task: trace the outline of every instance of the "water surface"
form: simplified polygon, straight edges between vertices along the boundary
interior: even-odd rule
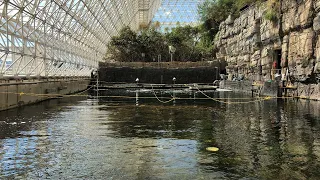
[[[0,112],[0,179],[42,179],[46,178],[55,179],[320,179],[320,113],[319,102],[289,99],[285,101],[273,100],[265,100],[240,104],[226,104],[210,100],[203,100],[204,96],[198,93],[178,91],[157,92],[158,98],[164,102],[173,97],[181,97],[190,98],[161,103],[156,99],[147,99],[142,97],[154,97],[153,93],[148,91],[130,92],[109,91],[99,95],[101,98],[66,98],[47,101],[36,105]],[[209,96],[224,98],[245,98],[236,100],[232,99],[227,100],[240,102],[249,101],[250,96],[229,92],[207,92]],[[219,152],[208,152],[206,147],[219,147]],[[102,97],[124,95],[133,97]]]

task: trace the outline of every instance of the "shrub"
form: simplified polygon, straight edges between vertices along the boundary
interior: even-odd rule
[[[278,12],[280,8],[280,2],[277,0],[268,0],[267,3],[267,10],[264,17],[266,17],[264,18],[273,22],[276,22],[278,19]]]
[[[278,20],[277,13],[276,11],[272,9],[268,9],[265,14],[264,16],[265,18],[266,19],[270,21],[275,22]]]

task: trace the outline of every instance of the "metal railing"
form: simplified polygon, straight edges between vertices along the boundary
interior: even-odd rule
[[[278,76],[281,76],[281,69],[271,69],[270,71],[271,75],[271,79],[274,80],[276,80],[274,79]]]
[[[220,66],[219,62],[213,61],[200,61],[198,62],[125,62],[105,63],[101,63],[99,64],[100,68],[107,67],[124,67],[139,68],[143,67],[160,68],[184,68],[203,67],[220,67]]]

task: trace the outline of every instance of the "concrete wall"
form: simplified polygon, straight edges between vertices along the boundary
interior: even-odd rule
[[[226,81],[221,81],[220,86],[220,88],[228,89],[239,92],[250,93],[251,95],[252,91],[252,81],[234,81],[224,80]],[[274,81],[270,81],[272,82],[264,82],[264,84],[262,87],[261,94],[259,95],[266,96],[271,96],[276,97],[278,92],[278,83]]]
[[[247,93],[251,93],[252,86],[252,82],[250,81],[234,81],[224,80],[226,81],[221,81],[220,84],[220,88],[233,90],[234,91]]]
[[[288,95],[290,96],[299,97],[305,99],[316,100],[320,101],[320,84],[310,84],[296,83],[297,89],[298,90],[292,91],[288,91]]]
[[[34,80],[16,81],[0,81],[0,111],[25,105],[34,103],[53,98],[52,94],[59,95],[63,95],[75,93],[84,90],[88,87],[90,80],[80,79],[61,79],[51,80],[47,79],[47,80],[38,81]]]
[[[320,84],[310,84],[296,83],[296,89],[292,89],[287,91],[287,96],[292,97],[300,97],[298,98],[313,100],[320,101]],[[220,88],[229,89],[235,91],[247,93],[252,93],[252,81],[234,81],[224,80],[226,81],[221,81],[220,86]],[[275,81],[268,81],[264,82],[263,87],[261,91],[261,95],[264,96],[271,96],[276,97],[278,92],[278,83]]]

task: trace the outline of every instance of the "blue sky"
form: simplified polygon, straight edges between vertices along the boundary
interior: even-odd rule
[[[205,0],[162,0],[162,3],[160,7],[156,13],[153,19],[153,22],[159,21],[162,25],[162,29],[167,26],[171,27],[170,28],[175,26],[178,21],[182,24],[187,23],[187,24],[192,23],[198,22],[199,18],[197,10],[198,8],[198,4],[204,1]]]

